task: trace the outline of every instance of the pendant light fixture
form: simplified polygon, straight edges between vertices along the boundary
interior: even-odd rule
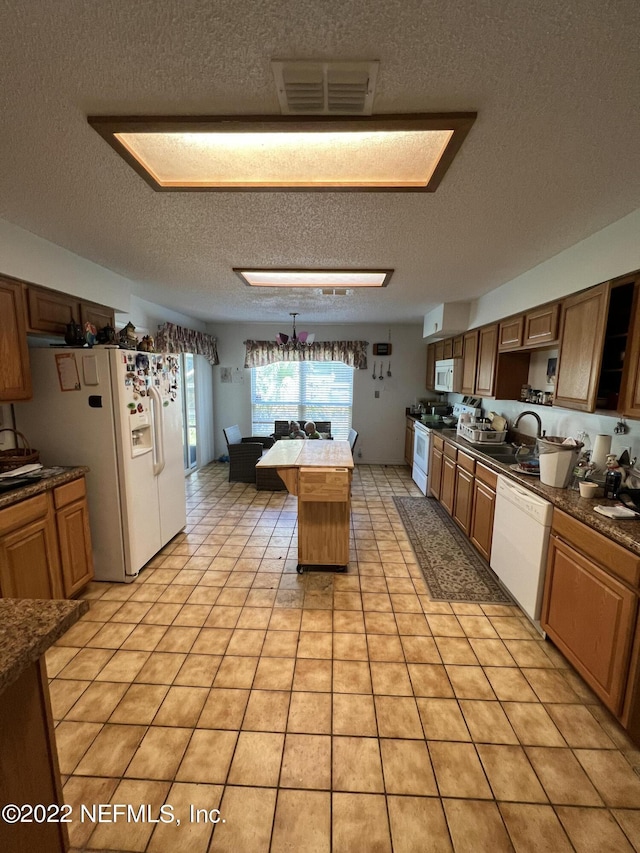
[[[304,331],[297,333],[295,323],[295,319],[299,312],[289,312],[293,319],[293,328],[291,336],[284,333],[277,334],[276,341],[283,350],[300,350],[313,344],[315,338],[315,334]]]

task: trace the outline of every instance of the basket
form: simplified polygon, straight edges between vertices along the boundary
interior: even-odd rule
[[[496,431],[489,429],[480,429],[474,425],[458,422],[457,433],[473,444],[502,444],[505,442],[507,431]]]
[[[4,450],[0,450],[0,472],[6,472],[25,465],[39,462],[39,451],[31,448],[28,441],[23,434],[12,428],[0,429],[0,433],[7,432],[13,432],[16,447]],[[18,447],[18,439],[21,439],[24,446]]]

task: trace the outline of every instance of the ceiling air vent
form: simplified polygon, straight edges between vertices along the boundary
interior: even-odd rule
[[[285,61],[271,62],[282,113],[286,115],[305,114],[328,115],[336,114],[349,115],[371,115],[379,62],[375,61],[328,62],[312,61]]]

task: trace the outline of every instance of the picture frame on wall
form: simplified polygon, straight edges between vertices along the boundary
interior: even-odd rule
[[[387,356],[391,355],[392,351],[392,344],[387,342],[383,343],[377,343],[373,344],[373,355],[382,356]]]

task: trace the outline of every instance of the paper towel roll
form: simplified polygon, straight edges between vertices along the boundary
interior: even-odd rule
[[[592,456],[592,461],[595,466],[600,469],[604,469],[606,462],[606,456],[610,453],[612,437],[609,435],[604,435],[600,434],[595,437],[595,439]]]

